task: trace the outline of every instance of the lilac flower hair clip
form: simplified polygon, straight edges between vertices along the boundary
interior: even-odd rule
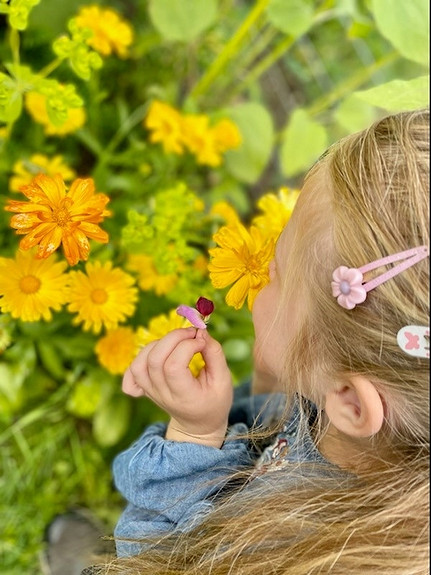
[[[210,300],[201,296],[196,302],[195,307],[191,307],[186,305],[181,305],[176,309],[176,313],[181,316],[185,318],[195,327],[199,329],[206,329],[210,316],[214,310],[214,303]]]
[[[334,270],[331,283],[332,291],[332,295],[337,298],[338,304],[342,307],[349,310],[353,309],[356,305],[364,302],[369,291],[399,274],[420,261],[428,257],[429,253],[428,247],[424,245],[379,259],[365,265],[359,268],[349,268],[345,266],[340,266]],[[373,279],[364,283],[363,275],[367,272],[399,261],[402,261],[386,272],[377,276]]]

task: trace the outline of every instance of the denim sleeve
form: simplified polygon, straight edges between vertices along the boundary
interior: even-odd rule
[[[246,439],[227,439],[221,449],[185,442],[177,442],[164,439],[166,424],[154,424],[149,427],[131,447],[118,455],[114,460],[113,467],[114,481],[117,488],[127,501],[128,504],[115,529],[115,537],[137,539],[148,536],[165,533],[178,528],[186,529],[198,517],[206,512],[211,503],[210,499],[222,489],[234,471],[253,463]],[[138,552],[139,546],[117,540],[117,551],[119,555],[126,555]],[[246,425],[236,424],[230,431],[230,435],[247,432]]]

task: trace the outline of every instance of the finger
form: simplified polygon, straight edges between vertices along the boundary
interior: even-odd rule
[[[201,352],[201,353],[205,362],[205,372],[207,376],[216,381],[218,378],[225,377],[230,373],[224,353],[221,345],[218,341],[211,337],[207,330],[199,330],[196,337],[197,340],[202,340],[206,343]]]
[[[182,342],[186,340],[194,340],[196,333],[196,328],[181,328],[170,332],[156,343],[158,344],[151,349],[150,350],[146,358],[148,374],[151,380],[152,384],[162,383],[164,379],[164,370],[166,361],[176,347]]]
[[[189,365],[192,360],[194,355],[202,351],[205,344],[205,340],[193,338],[180,342],[172,351],[166,360],[163,369],[163,376],[167,385],[176,389],[190,384],[191,380],[195,380],[189,368]]]
[[[140,397],[145,395],[144,391],[136,382],[135,378],[131,371],[129,367],[125,373],[123,377],[122,384],[122,390],[124,393],[133,397]]]

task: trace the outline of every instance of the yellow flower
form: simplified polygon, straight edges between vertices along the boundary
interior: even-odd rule
[[[222,153],[228,150],[238,148],[242,142],[242,138],[238,128],[230,119],[223,119],[216,124],[211,130],[211,133],[217,149]]]
[[[214,204],[211,209],[211,215],[221,216],[224,220],[227,225],[235,225],[240,222],[240,218],[235,210],[228,202],[224,201],[219,201]]]
[[[167,314],[163,314],[156,316],[151,319],[147,328],[138,328],[137,332],[138,342],[140,346],[144,346],[153,341],[160,339],[166,335],[172,330],[191,326],[190,322],[176,313],[176,310],[172,310]],[[194,355],[189,365],[190,370],[194,376],[197,376],[202,368],[205,364],[201,354],[200,353]]]
[[[11,218],[11,227],[17,230],[17,234],[27,236],[20,241],[20,248],[25,250],[38,245],[37,258],[46,258],[50,255],[62,244],[65,257],[70,265],[74,265],[80,260],[87,261],[90,249],[87,237],[103,243],[108,243],[108,234],[97,225],[111,213],[104,208],[110,199],[104,194],[95,193],[94,183],[92,179],[76,179],[67,191],[64,182],[59,174],[51,177],[39,173],[29,185],[21,187],[21,191],[30,201],[23,201],[9,200],[5,210],[18,213]]]
[[[253,218],[252,224],[260,228],[264,234],[278,237],[281,232],[290,218],[299,195],[299,190],[292,190],[286,187],[281,187],[277,194],[269,193],[262,196],[257,203],[257,207],[264,213]]]
[[[110,331],[97,342],[95,349],[100,365],[107,369],[111,373],[115,375],[123,373],[134,359],[137,354],[139,348],[136,335],[132,328],[128,327],[121,327]]]
[[[22,186],[30,184],[36,174],[43,173],[49,176],[53,176],[58,173],[61,175],[64,181],[69,181],[75,177],[75,172],[64,163],[61,154],[50,158],[42,154],[34,154],[27,160],[20,160],[15,163],[13,167],[14,175],[10,178],[9,185],[10,190],[15,191],[19,191]]]
[[[4,126],[0,127],[0,143],[4,141],[8,138],[9,134],[9,130],[7,126]]]
[[[166,153],[173,153],[181,155],[184,151],[183,134],[183,119],[181,115],[176,109],[165,103],[156,100],[151,103],[148,113],[144,122],[145,127],[151,132],[149,139],[153,143],[161,143]]]
[[[203,276],[207,275],[208,269],[208,259],[203,255],[198,255],[195,260],[193,265],[193,269]]]
[[[85,331],[91,330],[95,333],[99,333],[104,325],[107,330],[116,329],[118,325],[134,313],[137,296],[137,288],[133,287],[134,278],[119,268],[113,268],[110,261],[103,263],[97,261],[87,263],[85,268],[86,272],[78,271],[70,272],[70,287],[68,311],[77,314],[73,321],[75,325],[82,323]]]
[[[176,284],[178,280],[178,276],[175,274],[160,275],[157,271],[152,257],[145,254],[131,254],[128,258],[127,269],[138,273],[138,284],[141,289],[145,291],[154,290],[155,293],[160,296],[169,293]]]
[[[210,127],[208,117],[204,115],[190,115],[184,116],[184,134],[183,136],[186,147],[196,156],[198,163],[215,167],[219,166],[222,162],[222,154],[229,149],[234,148],[239,146],[241,142],[241,137],[237,128],[230,120],[226,119],[220,121],[214,127]]]
[[[53,135],[62,136],[74,132],[83,126],[86,120],[86,115],[83,107],[68,109],[68,118],[62,125],[58,126],[54,125],[49,118],[46,106],[46,96],[35,92],[30,92],[26,94],[25,103],[26,108],[34,121],[44,126],[44,131],[46,135]]]
[[[274,238],[265,237],[257,227],[253,226],[248,230],[240,223],[233,226],[225,226],[219,229],[213,237],[218,246],[209,250],[211,258],[208,268],[213,286],[218,290],[233,284],[225,298],[227,304],[237,309],[241,308],[246,298],[248,298],[248,306],[251,311],[256,294],[269,282],[268,265],[274,254],[275,242]]]
[[[203,165],[209,165],[215,167],[221,164],[222,159],[211,132],[209,125],[209,120],[207,116],[203,115],[190,115],[184,116],[183,124],[184,130],[183,134],[184,142],[189,151],[195,155],[198,162]]]
[[[42,318],[49,322],[52,318],[51,309],[58,310],[67,302],[67,293],[68,275],[63,273],[66,267],[66,262],[56,262],[55,257],[45,260],[38,260],[31,251],[26,252],[18,250],[15,259],[0,258],[0,308],[3,313],[11,312],[12,317],[27,322],[38,321]]]
[[[79,28],[86,28],[91,30],[93,34],[87,41],[88,45],[103,56],[108,56],[115,52],[121,57],[128,57],[128,49],[133,40],[133,31],[130,25],[124,20],[113,9],[103,9],[95,5],[90,6],[85,6],[81,8],[75,20]]]

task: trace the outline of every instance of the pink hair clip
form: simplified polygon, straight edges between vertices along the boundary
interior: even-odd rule
[[[339,266],[333,273],[333,280],[331,283],[332,291],[332,295],[337,298],[338,304],[346,309],[352,310],[356,305],[364,302],[369,291],[404,271],[429,255],[429,251],[427,246],[421,246],[412,249],[394,254],[374,261],[359,268],[349,268],[345,266]],[[365,283],[363,280],[363,274],[376,268],[396,262],[401,260],[405,260],[386,272]]]

